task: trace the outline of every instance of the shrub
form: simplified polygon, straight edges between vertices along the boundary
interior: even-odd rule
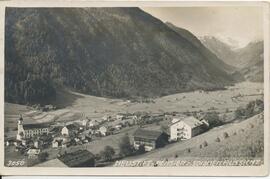
[[[236,119],[240,118],[241,120],[245,115],[245,109],[241,107],[238,107],[234,113]]]
[[[101,151],[100,154],[101,158],[102,158],[107,161],[111,161],[113,157],[113,156],[115,153],[114,149],[110,146],[105,146],[104,151]]]
[[[229,136],[230,135],[226,132],[224,132],[223,135],[224,139],[228,138]]]
[[[219,137],[217,137],[215,141],[218,142],[220,142],[221,141]]]
[[[174,157],[177,158],[178,158],[178,155],[176,153]]]
[[[190,153],[191,151],[190,147],[189,149],[188,147],[187,152]]]
[[[132,154],[134,152],[133,147],[130,142],[130,140],[128,136],[129,135],[127,135],[123,136],[123,137],[120,143],[119,142],[120,155],[124,156],[128,156]]]
[[[250,124],[250,128],[254,128],[254,125],[252,124]]]
[[[205,147],[209,146],[208,145],[208,144],[205,140],[203,143],[204,148]]]
[[[218,113],[216,112],[208,112],[204,117],[204,119],[208,122],[210,127],[214,127],[222,125],[223,123],[220,119]]]
[[[202,146],[202,145],[200,145],[199,147],[201,150]]]
[[[97,160],[97,161],[101,159],[101,158],[100,154],[96,154],[95,156],[95,160]]]
[[[234,132],[233,135],[237,135],[237,132]]]
[[[42,162],[46,161],[49,156],[50,155],[46,152],[42,152],[44,153],[40,153],[38,156],[39,161]]]
[[[137,151],[137,154],[142,154],[146,152],[145,150],[145,146],[144,145],[140,145]]]

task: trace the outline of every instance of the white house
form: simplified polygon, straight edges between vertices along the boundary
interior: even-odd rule
[[[88,123],[89,127],[93,127],[99,125],[99,122],[96,120],[92,120]]]
[[[55,140],[53,140],[52,144],[52,148],[58,148],[59,146],[59,141]]]
[[[89,120],[88,119],[84,119],[82,120],[81,121],[81,125],[87,127],[89,124]]]
[[[207,127],[205,124],[194,117],[192,116],[184,118],[183,118],[179,120],[175,120],[175,122],[170,125],[170,140],[172,141],[189,139],[205,131]]]
[[[108,130],[107,127],[103,126],[102,125],[99,129],[99,132],[102,134],[100,135],[106,136]]]
[[[124,115],[122,114],[117,114],[116,117],[117,120],[122,120],[124,117]]]
[[[38,154],[39,156],[40,150],[41,149],[29,149],[27,152],[29,158],[33,158],[37,156]]]
[[[64,126],[61,131],[61,134],[64,136],[69,136],[69,128],[68,130],[67,126]]]
[[[120,124],[116,125],[114,128],[117,130],[121,130],[122,129],[122,125]]]

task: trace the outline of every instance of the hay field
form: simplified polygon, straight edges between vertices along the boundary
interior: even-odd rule
[[[125,160],[141,160],[150,159],[163,160],[167,159],[171,160],[176,159],[193,159],[232,158],[244,158],[263,157],[263,151],[258,148],[263,146],[263,114],[259,114],[244,121],[236,123],[233,123],[214,128],[209,131],[185,141],[181,141],[171,144],[167,145],[166,147],[155,150],[142,155],[128,158]],[[225,131],[228,135],[228,137],[224,137]],[[220,140],[218,143],[216,140],[218,137]],[[204,142],[207,142],[207,146],[204,146]],[[199,146],[202,145],[202,148]]]

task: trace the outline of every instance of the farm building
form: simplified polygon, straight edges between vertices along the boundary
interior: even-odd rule
[[[89,127],[94,127],[99,125],[99,122],[96,120],[91,120],[88,124]]]
[[[168,135],[163,132],[159,131],[149,130],[139,128],[139,129],[136,130],[134,134],[134,147],[135,149],[139,149],[140,146],[143,145],[145,149],[145,151],[150,151],[156,148],[162,147],[166,145],[168,142]]]
[[[66,154],[60,155],[59,154],[58,159],[67,166],[70,167],[94,167],[95,165],[95,159],[93,154],[87,150],[77,150],[77,151],[69,153],[64,153]]]
[[[116,120],[124,120],[128,115],[125,113],[120,113],[116,114]]]
[[[175,122],[170,125],[170,140],[173,141],[179,140],[189,139],[205,131],[207,127],[207,125],[203,122],[199,120],[192,116],[184,118],[183,118],[179,120],[175,120]]]
[[[16,139],[20,141],[21,141],[25,138],[30,138],[34,136],[39,136],[44,134],[48,134],[49,132],[49,128],[48,124],[43,123],[29,124],[25,124],[24,125],[22,116],[20,116],[20,118],[18,120],[18,128],[17,135]]]
[[[106,136],[108,131],[108,127],[104,126],[101,126],[99,129],[100,134],[104,136]]]
[[[40,149],[29,149],[27,152],[29,158],[34,158],[40,154]]]
[[[52,148],[57,148],[61,146],[62,144],[63,139],[57,138],[55,138],[52,142]]]

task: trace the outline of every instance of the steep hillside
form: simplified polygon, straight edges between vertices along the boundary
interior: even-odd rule
[[[211,36],[203,36],[205,37],[200,37],[201,42],[212,52],[217,55],[219,59],[220,59],[226,63],[231,65],[233,66],[237,66],[237,62],[235,59],[235,55],[236,55],[235,51],[233,51],[232,47],[231,47],[225,43],[215,37]]]
[[[263,70],[264,64],[264,55],[263,57],[264,52],[263,45],[263,41],[257,41],[259,42],[254,42],[250,43],[244,48],[243,48],[238,51],[237,50],[237,54],[236,58],[238,59],[238,66],[242,69],[238,70],[245,76],[245,78],[251,81],[258,81],[262,82],[263,80],[264,68]]]
[[[91,95],[115,97],[133,97],[140,96],[153,97],[201,88],[205,89],[222,87],[231,83],[232,79],[220,66],[216,57],[208,55],[198,46],[157,19],[137,8],[56,8],[52,9],[12,8],[6,8],[5,37],[5,97],[7,101],[21,103],[35,103],[46,102],[55,99],[56,91],[60,88],[67,88]]]
[[[205,56],[210,60],[211,60],[211,63],[215,64],[216,67],[220,69],[219,70],[223,71],[224,70],[230,73],[234,71],[235,71],[235,69],[234,67],[229,65],[226,63],[225,63],[216,56],[216,54],[210,51],[201,43],[199,39],[187,30],[182,28],[177,27],[171,23],[166,23],[168,26],[169,27],[176,32],[181,36],[188,40],[191,43],[199,49],[200,53],[201,53]]]
[[[163,148],[157,149],[149,152],[145,154],[131,157],[126,160],[140,160],[144,159],[153,160],[162,160],[166,159],[171,160],[175,159],[176,160],[180,159],[185,160],[193,160],[200,159],[198,160],[229,159],[263,159],[264,146],[263,131],[263,114],[259,114],[240,122],[237,122],[221,126],[187,140],[179,142],[174,143]]]
[[[201,42],[209,49],[214,53],[222,60],[226,63],[235,67],[239,70],[236,71],[240,73],[246,78],[244,79],[251,81],[262,82],[263,80],[263,41],[252,42],[250,43],[245,47],[240,49],[234,50],[228,45],[225,43],[214,37],[213,37],[205,36],[207,37],[200,38]]]

